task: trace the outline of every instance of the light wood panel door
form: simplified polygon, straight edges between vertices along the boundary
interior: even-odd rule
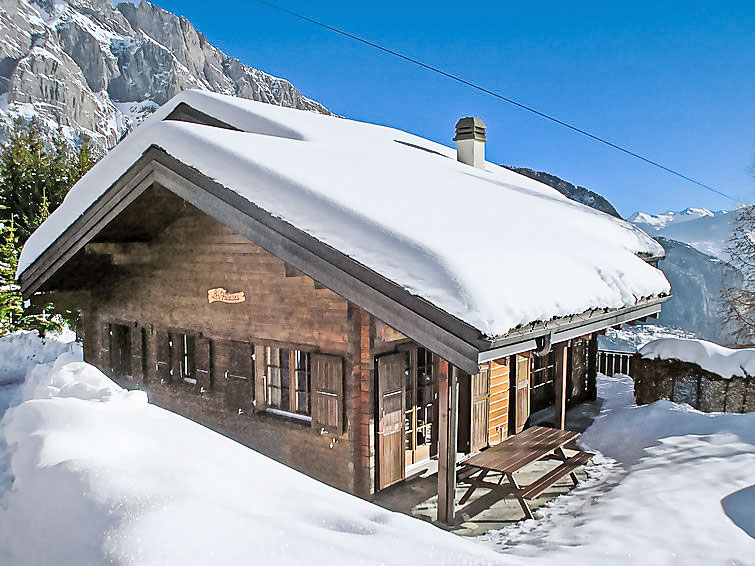
[[[524,428],[530,415],[530,386],[531,358],[528,356],[516,355],[515,382],[515,433],[521,432]]]
[[[405,407],[404,390],[408,366],[406,353],[402,352],[394,354],[378,357],[378,438],[379,490],[404,479],[404,439]]]
[[[489,364],[482,364],[478,374],[471,376],[471,420],[470,443],[470,451],[473,452],[480,450],[488,445],[488,425],[489,403],[490,381],[490,368]]]

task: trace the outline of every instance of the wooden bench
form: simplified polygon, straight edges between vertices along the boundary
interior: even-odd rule
[[[580,437],[578,432],[534,426],[464,461],[457,473],[457,482],[462,483],[469,483],[470,486],[458,503],[464,505],[477,488],[487,488],[499,493],[502,497],[512,495],[517,498],[526,517],[533,518],[527,500],[535,499],[568,474],[576,486],[578,480],[573,471],[578,467],[587,463],[594,455],[588,452],[578,451],[573,457],[567,457],[562,447]],[[524,486],[518,486],[513,474],[531,463],[550,458],[560,459],[561,464],[544,474],[531,484]],[[490,475],[500,475],[499,480],[495,483],[485,480]],[[504,478],[509,481],[503,483]]]

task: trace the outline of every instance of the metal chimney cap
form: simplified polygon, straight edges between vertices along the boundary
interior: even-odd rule
[[[486,141],[486,127],[484,123],[480,118],[474,117],[463,117],[457,123],[455,129],[456,134],[452,141],[470,140]]]

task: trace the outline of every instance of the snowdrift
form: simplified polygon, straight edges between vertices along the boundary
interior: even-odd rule
[[[141,564],[221,565],[259,563],[280,565],[323,564],[503,564],[503,557],[486,548],[409,517],[393,513],[322,484],[184,418],[149,404],[144,391],[125,391],[93,367],[67,352],[55,362],[34,366],[21,387],[19,405],[8,410],[0,429],[10,449],[13,485],[0,502],[0,564]]]
[[[696,364],[704,369],[727,379],[734,377],[746,377],[755,375],[755,348],[731,349],[705,340],[678,338],[663,338],[649,342],[638,351],[643,357],[651,359],[674,359]]]

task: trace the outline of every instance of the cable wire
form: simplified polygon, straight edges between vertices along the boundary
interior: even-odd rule
[[[253,0],[257,3],[315,25],[388,54],[445,77],[464,85],[489,95],[555,123],[649,164],[735,202],[739,204],[740,200],[695,179],[601,137],[592,133],[516,100],[501,94],[456,75],[424,62],[351,33],[263,0]]]

